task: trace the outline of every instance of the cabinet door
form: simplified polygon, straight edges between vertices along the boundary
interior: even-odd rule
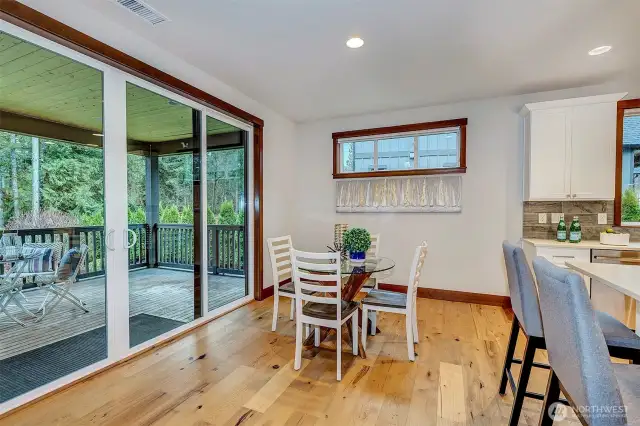
[[[614,199],[615,185],[615,154],[616,132],[616,103],[600,103],[596,104],[579,106],[572,108],[571,121],[571,199],[586,199],[609,200]]]
[[[570,133],[569,118],[570,110],[566,108],[556,108],[552,109],[532,111],[530,125],[529,191],[528,196],[530,200],[568,199],[570,191],[570,174],[569,167]]]

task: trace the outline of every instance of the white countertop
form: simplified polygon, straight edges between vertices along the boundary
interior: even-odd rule
[[[640,269],[638,266],[630,265],[605,264],[574,261],[566,261],[567,266],[620,292],[637,300],[640,300]]]
[[[531,244],[537,247],[554,247],[573,248],[596,249],[628,250],[640,250],[640,242],[632,242],[627,246],[620,246],[600,244],[600,242],[596,240],[582,241],[578,243],[560,242],[554,240],[540,239],[524,238],[523,241]]]

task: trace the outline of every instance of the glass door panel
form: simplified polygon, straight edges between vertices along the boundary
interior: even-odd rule
[[[107,358],[108,352],[105,287],[106,278],[103,125],[103,72],[6,33],[0,32],[0,233],[0,275],[0,404]]]
[[[127,178],[129,245],[130,346],[133,347],[192,321],[201,316],[200,283],[200,215],[199,211],[200,183],[200,112],[178,102],[127,82]]]
[[[211,311],[248,295],[247,257],[248,253],[247,224],[247,191],[246,148],[248,132],[211,117],[206,116],[207,148],[207,219],[208,309]]]

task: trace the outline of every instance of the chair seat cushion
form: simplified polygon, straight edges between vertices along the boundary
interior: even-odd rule
[[[78,265],[81,255],[79,250],[72,248],[65,253],[60,262],[58,269],[58,280],[62,281],[66,280],[72,276]]]
[[[601,311],[596,311],[596,317],[604,335],[607,346],[612,347],[628,348],[640,350],[640,337],[622,323],[613,317]]]
[[[373,289],[368,294],[362,301],[362,304],[385,307],[396,308],[407,308],[407,295],[403,293],[383,290]]]
[[[23,270],[26,273],[40,273],[53,271],[52,258],[53,253],[52,249],[48,248],[22,247],[22,255],[31,257]]]
[[[323,303],[309,302],[303,306],[302,313],[307,316],[324,319],[333,320],[337,319],[337,306]],[[358,303],[353,301],[350,302],[342,301],[342,312],[341,317],[344,318],[358,309]]]
[[[620,389],[623,402],[626,408],[627,424],[640,424],[640,366],[636,365],[622,364],[613,363],[614,372]]]
[[[282,292],[286,293],[295,294],[295,287],[293,283],[287,283],[285,284],[281,284],[279,287],[279,291]],[[304,290],[303,288],[303,293],[308,295],[313,294],[313,292],[309,290]]]

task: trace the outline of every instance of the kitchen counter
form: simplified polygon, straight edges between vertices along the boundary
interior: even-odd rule
[[[537,247],[552,247],[573,248],[596,249],[626,250],[640,250],[640,242],[632,242],[627,246],[620,246],[600,244],[599,240],[592,240],[586,241],[584,240],[579,243],[559,242],[555,240],[540,239],[524,238],[523,241]]]

